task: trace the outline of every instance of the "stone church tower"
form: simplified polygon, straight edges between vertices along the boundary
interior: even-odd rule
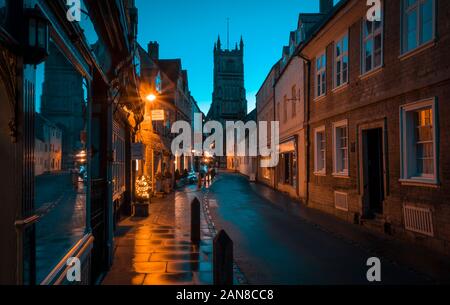
[[[233,50],[227,49],[223,50],[220,38],[220,36],[214,47],[214,90],[212,98],[212,104],[207,119],[219,121],[223,123],[226,121],[234,121],[243,120],[247,114],[247,107],[246,92],[244,84],[244,64],[243,60],[244,54],[244,43],[242,37],[238,48],[237,43]]]

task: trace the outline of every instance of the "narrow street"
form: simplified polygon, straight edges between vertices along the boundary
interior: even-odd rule
[[[264,186],[250,184],[245,177],[236,174],[222,173],[210,190],[209,199],[210,210],[217,229],[225,229],[235,243],[235,260],[245,275],[249,283],[268,284],[367,284],[366,274],[369,268],[366,264],[367,260],[375,255],[354,242],[341,237],[338,232],[330,231],[306,219],[302,214],[302,210],[287,201],[277,202],[269,200],[280,196],[270,189]],[[429,281],[419,274],[382,259],[382,284],[425,284]],[[356,232],[358,228],[349,224],[339,223],[337,225],[351,228]],[[366,233],[361,236],[368,242],[372,237]],[[329,219],[332,223],[341,221]]]

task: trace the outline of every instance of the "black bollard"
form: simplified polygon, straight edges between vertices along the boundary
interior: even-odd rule
[[[200,245],[201,237],[201,231],[200,227],[201,221],[200,211],[201,207],[200,201],[196,198],[192,201],[191,206],[191,239],[192,243],[196,245]]]
[[[215,237],[213,247],[213,269],[214,285],[221,285],[219,286],[228,285],[233,285],[233,242],[224,230],[223,230]]]

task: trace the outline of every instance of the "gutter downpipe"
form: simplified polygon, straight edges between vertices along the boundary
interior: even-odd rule
[[[309,203],[309,194],[310,172],[310,154],[311,156],[310,149],[310,123],[309,125],[310,117],[310,113],[309,109],[311,93],[310,87],[311,79],[311,60],[304,55],[300,52],[296,55],[301,58],[307,65],[307,90],[304,90],[305,99],[304,108],[304,122],[303,122],[306,132],[305,138],[306,154],[306,192],[305,205],[307,206]],[[304,70],[305,73],[305,69]]]
[[[273,121],[276,122],[276,86],[276,82],[275,80],[273,87],[273,109],[274,117]],[[277,166],[273,168],[273,189],[276,190],[277,190],[278,172],[278,166],[280,165],[277,165]],[[270,144],[273,145],[274,145],[274,143]]]

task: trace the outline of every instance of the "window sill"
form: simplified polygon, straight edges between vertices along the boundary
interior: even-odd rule
[[[316,176],[320,176],[323,177],[327,176],[325,172],[314,172],[315,177]]]
[[[325,99],[326,98],[326,94],[322,95],[318,97],[316,97],[314,98],[314,102],[319,102]]]
[[[350,177],[348,173],[333,173],[333,175],[332,173],[333,177],[343,179],[350,179]]]
[[[398,57],[401,61],[408,59],[422,52],[435,46],[436,44],[436,40],[433,40],[420,46],[414,49],[402,54]]]
[[[435,180],[431,180],[416,178],[413,178],[409,179],[400,179],[399,182],[400,182],[402,186],[413,186],[420,187],[437,188],[435,189],[440,188],[440,184],[436,181]]]
[[[349,85],[348,81],[347,83],[345,83],[341,85],[340,86],[333,89],[332,92],[333,94],[338,93],[344,90],[345,89],[346,89]]]
[[[359,76],[360,80],[364,80],[373,76],[381,72],[384,68],[384,66],[383,65],[364,73]]]

